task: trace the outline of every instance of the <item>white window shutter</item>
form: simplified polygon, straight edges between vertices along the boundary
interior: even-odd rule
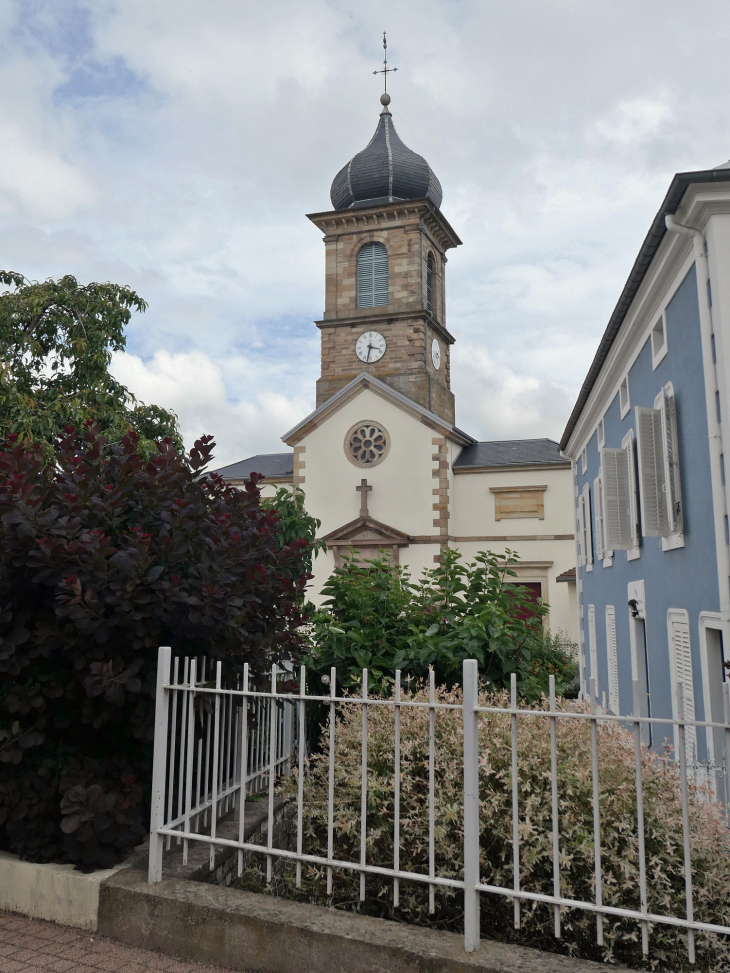
[[[593,486],[594,494],[595,539],[595,556],[597,561],[602,561],[605,555],[604,546],[603,515],[602,493],[601,486],[601,472],[594,480]]]
[[[665,475],[662,432],[662,410],[636,406],[637,451],[638,459],[642,532],[644,536],[669,536],[669,529],[665,491]]]
[[[628,463],[626,451],[621,448],[604,448],[602,456],[602,483],[605,515],[604,520],[604,535],[606,547],[615,550],[627,550],[632,548],[629,509]]]
[[[675,397],[671,385],[667,385],[662,390],[661,413],[666,491],[666,498],[668,522],[670,533],[680,533],[683,528],[681,490],[679,464]]]
[[[629,507],[629,524],[631,544],[631,549],[636,549],[639,545],[639,535],[637,489],[635,466],[635,452],[634,437],[630,435],[624,448],[627,455]]]
[[[619,715],[619,692],[616,626],[615,610],[614,606],[606,606],[606,632],[609,690],[609,708],[612,713]]]
[[[674,692],[677,693],[677,684],[681,681],[683,688],[684,717],[688,720],[695,720],[694,692],[689,620],[686,611],[670,611],[668,616],[670,637],[672,644],[675,668]],[[687,761],[690,766],[697,751],[697,742],[696,727],[688,726],[685,730],[686,751]]]
[[[593,565],[592,529],[591,518],[591,512],[590,489],[587,482],[583,488],[583,504],[584,530],[583,528],[585,560],[586,565]]]
[[[597,650],[596,631],[595,606],[591,603],[588,607],[589,650],[590,664],[590,676],[594,681],[594,690],[597,697],[599,690],[598,675]]]

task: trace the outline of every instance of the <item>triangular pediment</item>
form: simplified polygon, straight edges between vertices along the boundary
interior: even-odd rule
[[[366,389],[385,399],[442,435],[463,446],[473,445],[476,441],[459,429],[369,373],[363,372],[332,396],[296,426],[285,434],[281,439],[288,445],[293,446],[298,443],[314,429],[321,425],[332,415]]]
[[[407,546],[411,540],[410,536],[403,532],[377,521],[370,517],[361,517],[336,529],[321,539],[330,546],[375,547]]]

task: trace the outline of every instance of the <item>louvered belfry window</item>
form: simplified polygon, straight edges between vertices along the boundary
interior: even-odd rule
[[[433,313],[433,258],[431,254],[429,254],[427,262],[427,309],[429,313]]]
[[[374,242],[364,245],[358,254],[357,271],[357,307],[374,307],[388,304],[388,255],[386,247],[381,243]]]

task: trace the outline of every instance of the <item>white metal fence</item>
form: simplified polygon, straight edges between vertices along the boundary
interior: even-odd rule
[[[274,858],[294,860],[299,887],[302,862],[326,867],[328,895],[335,869],[359,873],[361,901],[366,896],[365,875],[376,875],[393,881],[393,905],[398,907],[400,882],[411,881],[428,886],[431,912],[436,888],[446,887],[463,891],[465,951],[472,952],[479,944],[481,893],[507,897],[513,901],[515,929],[521,926],[521,903],[539,903],[554,907],[554,936],[561,937],[561,912],[569,908],[595,913],[597,945],[603,945],[604,916],[635,920],[640,929],[643,953],[648,953],[650,927],[656,924],[686,929],[689,962],[695,962],[695,931],[730,935],[730,926],[699,921],[694,914],[689,795],[693,779],[687,738],[690,730],[723,733],[726,753],[730,754],[730,684],[726,685],[726,723],[684,720],[681,683],[678,688],[678,719],[616,716],[602,711],[591,700],[589,711],[558,709],[551,675],[549,709],[519,709],[514,675],[509,708],[479,705],[477,662],[464,661],[462,703],[437,701],[432,672],[428,702],[402,696],[400,672],[395,673],[394,694],[386,699],[368,696],[368,670],[363,670],[362,697],[336,696],[337,672],[331,669],[329,695],[307,695],[304,666],[300,669],[297,692],[282,692],[280,679],[287,674],[272,667],[270,689],[251,689],[246,665],[235,688],[222,687],[220,662],[213,681],[207,682],[196,660],[171,660],[171,649],[162,647],[159,652],[152,796],[149,883],[162,881],[163,844],[182,843],[185,861],[190,841],[209,844],[212,869],[216,847],[238,851],[238,874],[242,873],[244,852],[265,853],[269,881]],[[648,724],[675,734],[677,783],[681,793],[685,901],[682,915],[657,914],[648,911],[644,807],[642,730]],[[598,739],[599,726],[614,721],[633,729],[637,841],[639,862],[638,909],[620,908],[604,902]],[[557,726],[561,720],[587,721],[591,730],[594,900],[566,898],[561,887],[561,853]],[[511,725],[511,798],[513,879],[511,887],[487,883],[480,872],[479,720],[482,713],[509,716]],[[550,737],[552,895],[529,891],[521,882],[518,720],[547,721]],[[463,721],[463,879],[438,875],[435,865],[435,715],[447,710],[461,714]],[[429,812],[429,872],[401,868],[401,711],[407,708],[427,709],[429,716],[428,800]],[[367,863],[368,712],[372,707],[388,707],[394,714],[394,775],[393,862],[390,868]],[[345,861],[334,858],[334,811],[337,707],[360,707],[362,719],[360,848],[359,861]],[[329,709],[329,753],[327,855],[303,853],[306,704],[326,704]],[[296,812],[296,849],[280,848],[273,845],[276,777],[289,772],[295,739],[299,773]],[[268,798],[267,845],[244,841],[247,793],[266,789]],[[224,838],[216,833],[221,816],[233,811],[238,822],[238,838]],[[730,825],[730,806],[725,806],[726,821]]]

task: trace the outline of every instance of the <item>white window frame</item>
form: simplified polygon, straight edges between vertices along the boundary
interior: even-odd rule
[[[619,388],[619,395],[620,415],[621,419],[625,418],[631,408],[630,398],[629,379],[628,372],[624,377]]]
[[[581,471],[584,476],[587,471],[588,466],[587,457],[587,448],[588,447],[584,446],[581,452],[580,459],[581,457]]]
[[[612,567],[614,551],[606,547],[605,518],[605,507],[603,493],[603,471],[601,466],[593,484],[594,502],[594,512],[596,532],[595,554],[596,560],[599,560],[604,568]]]
[[[670,471],[667,458],[666,445],[667,427],[670,420],[665,411],[671,406],[667,400],[672,399],[671,407],[674,411],[673,421],[673,431],[675,456],[678,451],[678,440],[676,420],[676,409],[673,385],[669,381],[655,398],[654,407],[661,411],[662,443],[663,458],[665,470],[665,495],[667,507],[667,515],[670,526],[670,532],[661,538],[662,551],[667,551],[684,548],[685,544],[683,526],[683,519],[680,512],[678,529],[671,530],[672,516],[670,510],[669,489],[669,481]],[[681,487],[681,472],[677,458],[676,471],[676,488],[681,510],[682,506]]]
[[[684,711],[685,719],[695,719],[695,703],[694,676],[692,662],[691,639],[691,632],[688,612],[684,609],[670,608],[667,612],[667,632],[669,652],[673,719],[678,720],[677,691],[677,661],[672,622],[686,624],[689,649],[691,686],[684,685]],[[685,727],[685,735],[688,771],[688,776],[692,778],[692,753],[697,754],[697,740],[696,727]],[[676,752],[679,744],[678,733],[675,725],[674,730],[674,747]]]
[[[707,633],[709,629],[721,632],[724,653],[727,661],[728,651],[728,626],[723,622],[721,613],[702,611],[699,616],[699,639],[702,675],[703,701],[706,720],[714,722],[712,711],[712,684],[713,675],[710,664],[710,656]],[[706,743],[709,762],[717,767],[722,755],[715,752],[715,742],[716,734],[712,728],[706,728]],[[730,685],[730,672],[725,671],[723,675],[722,688],[724,711],[722,715],[726,721],[730,720],[730,702],[728,702],[728,685]],[[716,774],[709,773],[708,781],[713,797],[717,799],[720,786],[721,769],[717,768]],[[730,779],[726,779],[726,786],[730,785]]]
[[[666,311],[664,310],[653,326],[650,334],[652,358],[652,369],[655,370],[668,352],[666,318]],[[662,341],[661,346],[657,349],[657,343],[654,336],[661,333]]]
[[[609,710],[616,715],[620,715],[620,702],[617,649],[616,614],[614,605],[607,605],[605,609],[606,640],[608,675],[608,688]]]
[[[605,429],[604,418],[602,417],[599,421],[597,428],[597,440],[599,451],[602,449],[605,444]]]
[[[582,540],[584,563],[586,572],[591,572],[593,569],[593,549],[592,526],[591,503],[590,485],[586,482],[583,487],[581,496],[582,504]]]
[[[634,546],[626,552],[627,561],[631,561],[639,558],[641,554],[641,534],[639,522],[639,508],[638,485],[636,469],[636,446],[634,430],[630,429],[622,439],[622,447],[628,452],[629,474],[629,486],[630,516],[632,536],[635,540]]]

